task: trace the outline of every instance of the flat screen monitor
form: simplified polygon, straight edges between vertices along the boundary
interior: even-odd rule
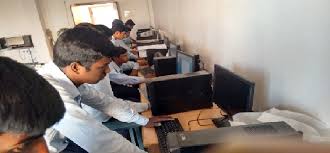
[[[146,84],[148,96],[151,105],[152,115],[166,115],[188,111],[212,107],[212,90],[211,86],[212,82],[212,74],[205,71],[199,71],[194,73],[184,74],[179,74],[163,76],[158,77],[150,79]]]
[[[196,60],[195,56],[191,55],[188,54],[181,51],[178,51],[177,54],[177,73],[179,74],[190,73],[195,72]]]
[[[167,52],[168,54],[168,49],[147,49],[146,52],[147,56],[147,60],[150,67],[151,66],[153,65],[154,57],[166,56]]]
[[[173,56],[176,57],[177,53],[180,48],[180,47],[181,46],[170,43],[169,48],[168,46],[169,50],[169,56]]]
[[[214,70],[213,94],[213,99],[215,103],[229,115],[232,115],[239,112],[248,112],[252,111],[253,100],[254,90],[255,83],[247,80],[240,76],[235,74],[219,65],[215,65]]]

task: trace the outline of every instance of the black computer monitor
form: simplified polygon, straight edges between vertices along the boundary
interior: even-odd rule
[[[180,49],[180,45],[177,45],[170,43],[169,48],[168,46],[169,50],[169,56],[175,56],[176,58],[177,53]]]
[[[205,71],[198,71],[198,72],[183,74],[179,74],[163,76],[154,78],[148,81],[146,84],[148,96],[151,105],[152,115],[166,115],[171,114],[193,110],[207,108],[212,108],[212,90],[211,86],[212,82],[212,74]]]
[[[219,65],[215,65],[214,70],[213,94],[213,99],[215,103],[229,115],[232,115],[239,112],[248,112],[252,111],[253,100],[254,90],[255,83],[247,80],[240,76],[235,74]]]
[[[199,55],[194,55],[180,51],[177,51],[177,73],[179,74],[190,73],[194,72],[199,71]]]
[[[168,75],[176,74],[176,57],[168,56],[170,57],[167,56],[163,57],[154,57],[154,61],[153,61],[155,73],[156,77]]]
[[[168,54],[168,49],[147,49],[146,51],[147,55],[147,59],[149,66],[152,66],[153,65],[154,57],[164,56],[166,56],[167,52]],[[158,56],[157,55],[158,53]]]

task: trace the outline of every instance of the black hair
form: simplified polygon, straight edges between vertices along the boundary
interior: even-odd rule
[[[23,133],[32,136],[43,134],[45,130],[53,125],[57,122],[64,116],[65,110],[64,104],[57,90],[35,71],[22,64],[18,63],[7,57],[0,57],[0,129],[0,133],[6,133],[10,132],[15,133]]]
[[[127,32],[131,32],[132,29],[128,27],[125,26],[125,31]]]
[[[112,27],[119,25],[124,25],[123,21],[118,19],[114,19],[112,23]]]
[[[108,39],[106,36],[90,28],[82,27],[75,27],[64,32],[57,40],[54,47],[54,62],[58,67],[63,68],[69,65],[74,62],[78,62],[79,63],[88,69],[89,69],[91,65],[104,56],[112,57],[112,51],[114,47],[112,43]]]
[[[63,32],[64,32],[69,29],[67,28],[61,28],[57,33],[58,38]]]
[[[77,27],[85,27],[94,28],[95,30],[95,25],[87,22],[84,22],[80,23],[74,26]]]
[[[95,28],[101,33],[108,37],[112,37],[113,33],[112,30],[107,27],[108,26],[102,25],[95,25]]]
[[[132,21],[134,20],[130,19],[126,21],[125,24],[126,25],[135,26],[136,24]]]
[[[123,25],[115,25],[117,26],[113,26],[111,30],[112,30],[113,34],[118,31],[119,32],[123,32],[127,30],[125,26]]]
[[[113,57],[118,57],[123,54],[127,53],[127,50],[121,47],[115,47],[115,49],[113,51]]]

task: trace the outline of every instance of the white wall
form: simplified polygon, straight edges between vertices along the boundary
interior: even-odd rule
[[[0,11],[1,16],[0,23],[0,37],[9,37],[25,35],[32,35],[32,40],[35,46],[32,50],[33,56],[39,62],[46,62],[50,60],[49,50],[47,45],[46,40],[45,34],[43,30],[41,21],[39,17],[37,6],[35,0],[1,0]],[[21,51],[17,50],[9,50],[5,51],[0,51],[0,56],[8,56],[20,62],[26,63],[30,63],[31,59],[27,53],[22,50]]]
[[[330,116],[327,114],[330,108],[330,70],[328,67],[330,63],[330,0],[319,0],[315,1],[307,0],[179,0],[152,0],[156,27],[169,32],[175,42],[183,43],[183,48],[190,52],[197,52],[202,55],[202,60],[206,63],[206,67],[211,71],[214,63],[220,64],[247,78],[256,82],[256,90],[254,106],[256,110],[263,110],[272,107],[278,107],[306,113],[312,115],[330,124]]]
[[[104,0],[40,0],[40,3],[43,17],[45,21],[46,28],[51,30],[54,37],[56,39],[56,34],[59,29],[63,28],[72,27],[74,23],[73,22],[72,15],[70,9],[70,5],[75,4],[87,3],[94,2],[108,2]],[[128,19],[131,19],[137,24],[135,29],[140,28],[149,27],[151,24],[149,11],[148,4],[148,0],[117,0],[119,7],[119,11],[121,18],[124,22]],[[123,15],[126,10],[132,12],[127,16]],[[109,0],[109,2],[113,2],[113,0]]]

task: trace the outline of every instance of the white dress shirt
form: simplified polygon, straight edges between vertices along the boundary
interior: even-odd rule
[[[51,128],[46,131],[45,138],[51,152],[59,152],[65,149],[67,145],[66,138],[71,140],[90,153],[145,153],[145,151],[141,150],[116,132],[110,130],[92,117],[85,111],[81,107],[81,103],[85,104],[101,111],[111,116],[116,115],[117,120],[124,120],[130,122],[135,122],[140,121],[141,126],[147,124],[148,119],[141,119],[141,115],[133,110],[124,102],[115,101],[112,97],[106,95],[86,85],[81,85],[78,89],[71,81],[55,64],[51,62],[43,66],[38,72],[41,75],[51,84],[56,88],[64,102],[66,108],[66,112],[61,120]],[[116,109],[122,106],[122,109]]]
[[[126,102],[134,111],[138,112],[142,112],[146,111],[149,107],[149,105],[145,103],[137,102],[126,101],[115,97],[112,90],[110,83],[109,74],[107,74],[104,79],[100,81],[96,84],[85,84],[97,90],[98,91],[103,93],[113,98],[113,100],[121,102]],[[95,119],[101,122],[105,122],[109,120],[112,117],[106,114],[87,105],[83,104],[82,103],[82,108],[86,111]],[[144,118],[142,115],[141,118]],[[120,109],[122,108],[117,108]],[[119,115],[114,115],[117,116]]]
[[[110,80],[115,83],[123,85],[133,85],[142,83],[146,80],[142,77],[134,76],[130,76],[123,73],[124,71],[128,70],[133,69],[137,70],[139,67],[138,63],[130,61],[121,65],[120,68],[113,60],[109,65],[110,69],[110,73],[109,74]]]
[[[112,40],[111,40],[114,45],[114,46],[118,47],[122,47],[122,48],[126,49],[129,57],[129,59],[136,59],[139,57],[131,52],[131,48],[126,44],[125,43],[123,40],[119,40],[119,39],[112,38]]]

